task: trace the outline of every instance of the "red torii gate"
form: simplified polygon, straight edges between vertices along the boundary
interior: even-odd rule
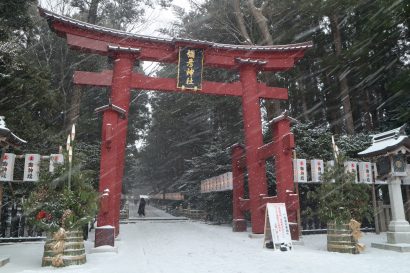
[[[53,13],[39,7],[40,14],[48,20],[51,29],[66,39],[69,46],[73,49],[112,57],[114,61],[113,71],[91,72],[76,71],[74,75],[74,84],[111,87],[110,104],[98,110],[104,111],[103,116],[99,190],[103,197],[98,218],[98,226],[114,226],[117,235],[119,231],[119,210],[122,185],[130,93],[130,89],[139,89],[186,93],[238,96],[242,97],[242,106],[245,134],[246,157],[245,164],[247,170],[250,196],[249,204],[253,233],[263,233],[264,225],[264,210],[261,206],[260,198],[267,195],[265,161],[266,157],[260,155],[264,149],[261,121],[260,99],[288,100],[287,88],[269,87],[257,80],[258,71],[283,71],[292,68],[297,60],[301,59],[308,48],[312,47],[312,42],[307,42],[298,44],[265,46],[221,44],[198,40],[177,38],[172,39],[160,38],[138,35],[89,24]],[[204,49],[203,66],[239,70],[240,82],[224,83],[203,81],[201,90],[185,90],[177,87],[177,80],[170,78],[156,78],[133,72],[133,66],[136,61],[152,61],[177,64],[179,48]],[[96,233],[96,246],[105,244],[103,233]],[[293,184],[293,179],[279,169],[276,176],[290,177],[288,183]],[[293,207],[299,207],[298,198],[293,198]],[[266,151],[275,151],[271,146]],[[277,199],[287,201],[286,197]]]

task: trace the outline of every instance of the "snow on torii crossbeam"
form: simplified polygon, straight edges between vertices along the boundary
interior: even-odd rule
[[[242,107],[245,133],[246,167],[248,174],[252,228],[253,233],[263,233],[264,223],[264,211],[260,209],[260,198],[267,194],[265,159],[260,157],[258,149],[264,145],[262,133],[260,103],[260,98],[285,100],[288,98],[287,89],[270,87],[258,82],[257,75],[259,71],[283,71],[292,68],[297,60],[301,59],[308,48],[313,47],[311,42],[287,45],[256,46],[252,45],[229,45],[197,40],[176,38],[170,39],[138,35],[89,24],[53,13],[39,7],[40,14],[48,20],[51,29],[66,39],[69,46],[73,49],[112,57],[114,61],[113,71],[91,72],[75,71],[74,84],[98,86],[111,86],[110,101],[109,106],[98,108],[104,112],[103,117],[99,191],[104,194],[98,218],[98,226],[112,225],[118,234],[119,211],[126,139],[128,113],[131,89],[139,89],[186,93],[239,96],[242,98]],[[180,50],[186,48],[203,52],[203,66],[208,67],[239,70],[240,81],[229,83],[202,81],[200,90],[189,90],[183,87],[178,89],[176,79],[150,77],[132,71],[135,61],[150,61],[168,63],[178,63]],[[96,246],[104,244],[102,236],[96,234]]]

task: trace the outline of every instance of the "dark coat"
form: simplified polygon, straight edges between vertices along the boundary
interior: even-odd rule
[[[138,212],[139,216],[144,215],[145,217],[145,205],[146,203],[144,198],[141,198],[139,205]]]

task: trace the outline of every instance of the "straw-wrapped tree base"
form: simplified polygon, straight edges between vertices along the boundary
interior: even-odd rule
[[[361,236],[360,225],[357,221],[351,220],[350,223],[345,224],[341,224],[333,222],[329,222],[327,225],[327,250],[331,252],[358,254],[363,250],[364,246],[365,245],[359,244],[358,240]]]
[[[72,265],[78,265],[86,263],[86,257],[83,239],[83,235],[82,231],[65,231],[61,228],[59,231],[49,235],[45,244],[44,248],[44,252],[42,262],[42,266],[49,266],[62,267]]]

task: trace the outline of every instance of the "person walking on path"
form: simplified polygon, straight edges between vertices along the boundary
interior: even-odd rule
[[[144,198],[141,198],[139,203],[138,214],[141,218],[142,215],[145,216],[145,206],[146,202]]]

